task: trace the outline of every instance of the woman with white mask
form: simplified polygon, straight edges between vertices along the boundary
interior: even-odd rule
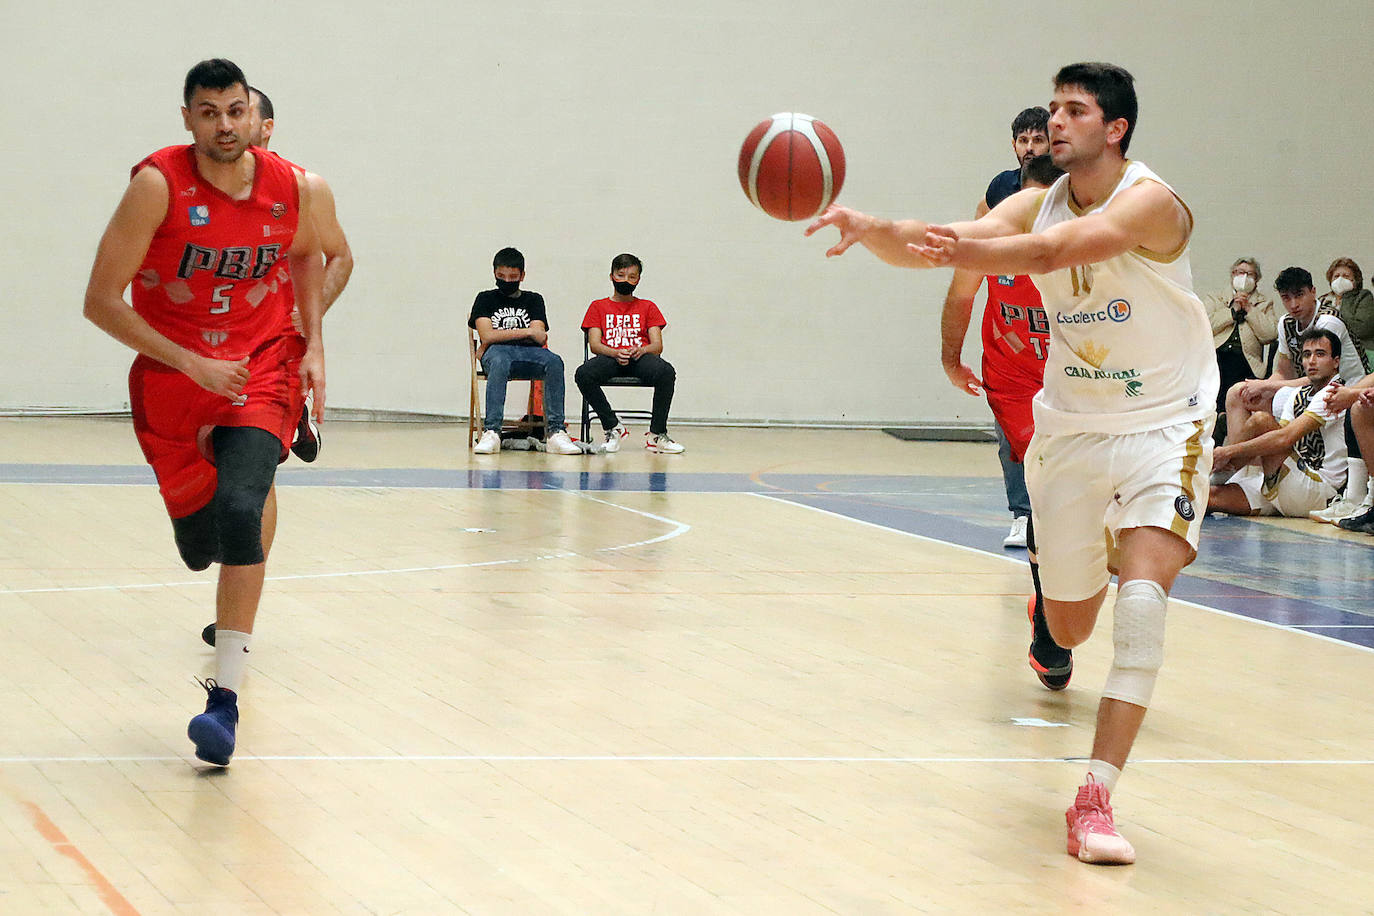
[[[1370,359],[1374,361],[1374,293],[1364,287],[1363,276],[1359,266],[1350,258],[1342,257],[1334,260],[1325,272],[1332,291],[1321,299],[1339,307],[1340,316],[1356,343],[1365,349]]]
[[[1273,300],[1261,293],[1258,287],[1261,273],[1257,260],[1252,257],[1240,257],[1231,266],[1231,289],[1224,293],[1208,295],[1204,299],[1213,332],[1221,383],[1219,390],[1217,411],[1224,416],[1226,391],[1235,383],[1249,379],[1267,377],[1266,347],[1276,341],[1278,317]],[[1224,423],[1218,423],[1217,440],[1224,434]]]

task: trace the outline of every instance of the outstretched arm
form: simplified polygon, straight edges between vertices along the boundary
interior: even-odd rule
[[[835,226],[841,233],[840,241],[825,252],[828,258],[841,255],[856,243],[862,244],[882,260],[895,266],[913,268],[929,268],[949,265],[948,259],[934,260],[917,247],[926,239],[931,225],[918,220],[891,221],[832,204],[804,233],[808,236],[827,226]],[[993,238],[1020,232],[1039,192],[1023,193],[1012,196],[977,221],[958,223],[946,228],[957,230],[961,238]]]
[[[1100,262],[1138,248],[1167,256],[1181,250],[1191,234],[1191,219],[1180,201],[1164,185],[1148,180],[1123,191],[1101,212],[1060,223],[1040,233],[1027,233],[1018,228],[1017,234],[994,237],[973,235],[962,226],[930,227],[923,242],[913,245],[913,254],[935,264],[971,269],[981,273],[1018,274],[1043,274],[1067,267]],[[975,226],[998,214],[1003,202]],[[1025,196],[1024,190],[1009,200]]]

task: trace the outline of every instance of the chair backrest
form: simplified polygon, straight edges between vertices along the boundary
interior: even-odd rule
[[[480,360],[477,355],[478,348],[480,347],[480,337],[475,328],[469,328],[469,351],[472,379],[482,379],[486,377]]]

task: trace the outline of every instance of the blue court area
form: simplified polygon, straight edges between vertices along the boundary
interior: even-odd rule
[[[289,466],[277,474],[280,486],[595,491],[599,492],[758,493],[872,524],[1001,556],[1024,557],[1026,552],[1001,548],[1008,521],[1000,480],[988,478],[774,474],[755,476],[731,473],[462,469],[307,469]],[[1312,531],[1223,516],[1207,520],[1199,557],[1175,585],[1172,596],[1254,619],[1374,648],[1374,537],[1339,538]],[[143,466],[2,464],[0,483],[155,486],[151,471]]]

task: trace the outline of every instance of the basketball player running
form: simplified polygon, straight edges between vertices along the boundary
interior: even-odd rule
[[[1193,218],[1181,199],[1145,165],[1124,158],[1138,113],[1132,76],[1114,64],[1082,63],[1064,67],[1056,76],[1050,128],[1052,160],[1069,173],[1046,191],[1022,190],[976,221],[941,227],[915,221],[890,222],[834,205],[806,230],[808,234],[833,224],[842,236],[826,255],[840,255],[858,241],[890,264],[908,267],[954,266],[986,274],[1032,275],[1043,297],[1052,334],[1043,390],[1034,400],[1035,435],[1027,454],[1027,481],[1036,511],[1046,620],[1057,644],[1072,649],[1091,635],[1113,571],[1120,577],[1113,626],[1114,658],[1102,696],[1088,773],[1067,813],[1069,853],[1088,863],[1131,863],[1136,853],[1114,826],[1109,799],[1144,717],[1162,661],[1167,594],[1178,573],[1195,558],[1211,460],[1211,429],[1219,377],[1203,306],[1192,290],[1188,251]]]
[[[332,190],[322,177],[292,164],[304,177],[310,189],[315,231],[324,255],[324,269],[322,289],[322,316],[340,296],[350,277],[353,267],[353,256],[345,234],[338,220]],[[274,108],[270,99],[257,87],[249,87],[250,102],[248,135],[250,145],[266,150],[274,130]],[[312,405],[308,396],[303,403],[290,450],[307,463],[316,461],[322,444],[322,436],[312,414]],[[209,623],[201,630],[202,641],[214,647],[216,623]],[[274,485],[268,497],[266,512],[276,516],[276,494]],[[292,310],[292,323],[298,333],[304,331],[298,307]]]
[[[982,322],[983,359],[981,381],[960,359],[976,294],[985,277],[975,272],[955,269],[943,307],[941,321],[942,365],[952,385],[973,396],[985,393],[999,429],[1003,432],[1014,466],[1019,469],[1034,431],[1032,400],[1043,386],[1044,368],[1049,342],[1049,327],[1039,292],[1028,276],[987,275],[988,294]],[[1027,545],[1034,593],[1028,605],[1033,637],[1028,652],[1029,663],[1044,687],[1059,691],[1068,686],[1072,672],[1072,653],[1054,642],[1045,619],[1033,520],[1027,516]],[[1027,158],[1021,169],[1018,187],[1046,189],[1063,173],[1047,155]]]
[[[332,189],[321,176],[295,166],[303,174],[310,189],[315,215],[315,229],[324,257],[324,272],[322,290],[322,315],[328,311],[344,290],[353,269],[353,256],[345,234],[338,220]],[[275,125],[274,107],[269,97],[256,87],[250,87],[249,136],[250,145],[268,149]],[[319,431],[310,414],[310,404],[303,406],[292,451],[304,462],[312,462],[317,458],[322,441]],[[292,318],[297,331],[303,330],[298,309],[293,311]]]
[[[236,742],[237,701],[276,519],[269,498],[276,466],[286,452],[305,391],[313,393],[317,415],[324,407],[325,379],[321,323],[321,257],[309,187],[304,176],[276,156],[248,149],[249,83],[231,61],[216,59],[198,63],[186,76],[182,115],[194,143],[159,150],[139,163],[99,245],[85,298],[85,314],[92,322],[139,353],[129,374],[135,433],[157,477],[180,554],[190,569],[201,570],[218,561],[216,677],[205,682],[207,710],[190,721],[188,732],[200,760],[227,766]],[[293,305],[299,308],[305,336],[295,333],[289,318]],[[122,295],[132,283],[132,308]],[[285,256],[290,273],[275,263]]]

